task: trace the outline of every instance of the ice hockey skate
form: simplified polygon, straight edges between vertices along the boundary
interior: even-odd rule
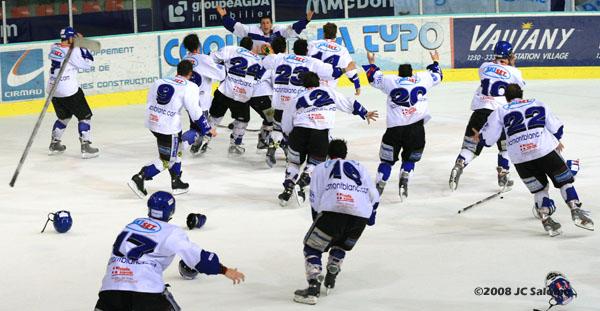
[[[327,272],[324,281],[324,285],[326,289],[326,294],[328,295],[335,286],[336,278],[340,271],[339,266],[335,265],[328,265],[327,268]]]
[[[179,176],[173,175],[172,174],[171,179],[172,191],[173,195],[179,195],[185,193],[189,191],[189,184],[182,181],[181,178],[181,174],[177,175]]]
[[[300,176],[296,184],[298,187],[297,191],[298,205],[300,205],[305,202],[306,198],[305,188],[310,184],[310,177],[307,172],[303,172]]]
[[[143,170],[137,174],[133,175],[131,179],[128,183],[128,185],[131,189],[139,198],[144,199],[146,198],[147,192],[145,188],[144,183]]]
[[[582,203],[572,201],[568,203],[568,204],[571,209],[572,220],[576,226],[587,230],[594,231],[594,224],[591,218],[588,217],[591,212],[581,209]]]
[[[259,150],[268,149],[269,145],[269,131],[265,130],[266,129],[261,129],[260,133],[258,135],[257,149]]]
[[[498,176],[498,183],[499,187],[504,188],[502,189],[510,188],[514,185],[514,181],[510,178],[510,172],[507,170],[501,167],[497,167]]]
[[[275,154],[278,147],[278,144],[274,142],[271,142],[268,147],[266,155],[266,163],[271,169],[276,163],[276,161]]]
[[[54,155],[61,154],[66,150],[66,146],[64,145],[62,145],[60,140],[52,140],[49,146],[49,155]]]
[[[464,167],[464,160],[459,158],[460,159],[457,159],[455,164],[452,170],[451,169],[451,173],[449,181],[449,186],[452,191],[456,190],[458,186],[460,177],[461,177]]]
[[[559,235],[562,233],[560,229],[561,227],[560,223],[559,223],[555,221],[549,216],[542,217],[544,217],[542,220],[542,224],[547,233],[552,237]]]
[[[240,145],[236,144],[230,144],[228,151],[229,155],[232,156],[240,156],[244,154],[245,152],[245,148]]]
[[[408,196],[408,184],[410,173],[408,172],[402,171],[400,176],[399,185],[399,193],[401,200],[402,201],[406,200]]]
[[[286,206],[293,193],[295,185],[291,180],[286,180],[284,183],[284,191],[278,195],[279,203],[282,207]]]
[[[294,294],[295,294],[294,301],[300,303],[308,304],[312,305],[316,304],[320,295],[320,290],[321,284],[318,280],[314,279],[309,281],[309,285],[306,289],[302,289],[296,290]]]
[[[81,156],[83,159],[87,159],[97,157],[99,154],[99,149],[91,146],[91,142],[83,140],[80,137],[81,147]]]

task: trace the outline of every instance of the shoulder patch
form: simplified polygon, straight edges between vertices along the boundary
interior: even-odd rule
[[[126,228],[134,231],[146,233],[155,233],[159,232],[162,228],[160,224],[157,222],[149,218],[139,218],[137,219],[136,219],[131,223],[126,226]]]

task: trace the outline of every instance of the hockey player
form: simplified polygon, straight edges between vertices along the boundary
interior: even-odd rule
[[[159,191],[152,194],[148,200],[148,217],[136,219],[129,223],[117,237],[112,247],[111,254],[95,308],[96,311],[133,310],[157,311],[180,310],[163,279],[162,273],[169,266],[176,255],[181,257],[186,266],[191,267],[196,271],[209,275],[216,275],[221,274],[238,284],[245,279],[245,275],[237,270],[228,268],[221,264],[217,254],[207,251],[190,241],[188,237],[180,227],[169,223],[175,211],[176,206],[175,199],[171,194],[163,191]]]
[[[306,13],[306,18],[287,26],[274,26],[271,16],[264,16],[260,18],[260,26],[256,25],[245,25],[236,21],[231,17],[227,15],[226,9],[220,6],[216,7],[217,12],[222,18],[224,27],[235,35],[241,38],[248,36],[253,39],[253,46],[252,51],[258,54],[268,54],[262,49],[272,42],[274,38],[280,37],[287,38],[294,38],[298,37],[312,19],[314,12],[310,11]]]
[[[337,25],[333,23],[326,23],[323,27],[324,40],[312,40],[309,44],[308,55],[321,60],[332,65],[333,67],[346,68],[346,75],[353,84],[355,89],[355,95],[360,95],[360,81],[358,75],[358,71],[355,63],[352,59],[346,47],[336,43],[337,31]],[[338,80],[327,81],[328,85],[335,88],[337,84]]]
[[[552,236],[560,234],[560,224],[550,217],[556,209],[553,201],[549,196],[547,175],[551,180],[555,188],[559,188],[562,196],[570,210],[575,225],[588,230],[594,230],[592,220],[588,217],[589,212],[582,209],[582,205],[573,184],[575,178],[560,154],[563,148],[561,140],[563,133],[563,123],[559,120],[555,116],[545,104],[535,99],[523,99],[523,92],[519,84],[510,84],[505,87],[504,95],[508,104],[500,106],[490,114],[479,135],[472,136],[473,141],[482,145],[490,146],[498,140],[505,132],[509,159],[514,163],[518,174],[527,187],[534,196],[534,204],[537,214],[541,218],[544,229]]]
[[[199,104],[205,117],[208,118],[208,112],[211,106],[212,96],[212,82],[221,81],[225,79],[226,75],[224,66],[215,62],[210,56],[200,53],[200,42],[197,34],[188,34],[183,41],[183,45],[189,53],[182,59],[190,61],[193,65],[193,72],[190,80],[196,84],[200,88],[199,99]],[[189,146],[192,154],[197,154],[202,144],[202,137],[200,134],[202,131],[193,121],[190,116],[190,130],[182,134],[182,138],[185,150]]]
[[[512,45],[508,42],[504,41],[498,41],[494,48],[495,61],[491,62],[486,62],[481,65],[479,69],[479,75],[481,82],[472,99],[471,108],[473,112],[466,127],[462,148],[456,160],[449,179],[449,185],[452,190],[456,190],[458,186],[459,180],[464,168],[476,157],[481,153],[483,147],[478,145],[469,138],[473,135],[472,129],[475,129],[477,133],[485,123],[489,115],[501,105],[505,104],[504,91],[507,85],[511,83],[517,83],[523,88],[525,84],[522,77],[520,70],[515,67],[515,58]],[[496,145],[499,151],[498,155],[497,168],[498,185],[504,188],[513,186],[513,182],[509,176],[509,171],[510,165],[507,156],[506,141],[503,133]]]
[[[390,177],[393,165],[398,161],[400,152],[402,161],[399,182],[399,192],[401,199],[407,198],[409,177],[415,167],[415,163],[420,160],[425,146],[425,132],[424,125],[431,117],[429,113],[427,94],[432,87],[438,85],[443,79],[442,71],[439,67],[439,55],[436,51],[430,54],[433,63],[427,66],[427,71],[414,74],[410,64],[400,64],[398,70],[398,75],[384,75],[374,63],[376,58],[373,53],[368,53],[370,65],[364,67],[369,81],[372,86],[379,89],[387,95],[387,129],[382,138],[380,150],[380,162],[376,179],[376,186],[381,196],[387,182]]]
[[[94,60],[92,55],[86,48],[76,48],[74,47],[68,63],[58,84],[51,100],[57,117],[52,129],[51,140],[49,147],[49,155],[62,153],[66,150],[66,146],[61,144],[61,138],[69,122],[73,115],[78,119],[78,126],[79,138],[81,146],[81,156],[85,159],[99,156],[99,149],[91,146],[91,122],[92,112],[87,102],[84,94],[78,83],[77,78],[78,70],[85,70],[90,68]],[[60,31],[61,42],[53,44],[48,56],[51,63],[51,68],[47,88],[48,92],[56,82],[56,79],[68,52],[74,42],[75,37],[84,37],[80,34],[75,32],[72,27],[66,27]]]
[[[228,150],[229,154],[240,155],[244,153],[245,149],[242,145],[243,138],[250,119],[250,112],[248,102],[252,96],[255,87],[262,77],[264,73],[260,57],[251,51],[253,43],[251,37],[244,37],[240,42],[240,46],[227,46],[210,54],[216,62],[224,63],[227,73],[227,77],[219,86],[218,91],[216,89],[210,111],[210,120],[211,126],[215,127],[219,125],[227,110],[230,110],[234,125],[233,130],[230,136],[230,146]]]
[[[276,164],[275,153],[278,147],[283,147],[285,152],[285,144],[284,134],[290,134],[282,132],[281,123],[283,112],[287,106],[295,104],[295,99],[304,89],[303,82],[298,78],[301,73],[310,71],[316,73],[322,80],[330,80],[337,79],[344,71],[338,67],[334,67],[317,59],[306,56],[308,51],[308,44],[306,40],[300,39],[295,41],[293,48],[294,54],[286,54],[286,42],[284,38],[279,37],[274,39],[270,50],[270,54],[263,59],[263,65],[266,70],[271,70],[273,85],[273,100],[272,105],[274,109],[274,126],[266,156],[266,162],[269,167],[273,167]]]
[[[329,160],[316,166],[313,173],[313,179],[310,189],[310,198],[313,215],[313,223],[304,239],[304,249],[306,276],[309,284],[308,288],[295,291],[294,301],[309,304],[316,304],[320,294],[322,265],[321,259],[322,253],[329,251],[326,275],[324,279],[324,284],[327,290],[334,288],[336,279],[347,251],[351,251],[360,237],[366,225],[371,226],[375,224],[376,210],[379,203],[379,195],[366,168],[356,161],[346,160],[347,148],[345,141],[337,139],[330,141],[328,149]]]
[[[296,99],[295,105],[287,106],[283,113],[282,124],[283,131],[289,133],[289,148],[287,158],[287,164],[283,186],[284,190],[278,197],[282,206],[286,205],[292,194],[294,188],[297,184],[299,188],[298,194],[303,200],[305,197],[304,188],[310,184],[312,170],[317,165],[326,160],[330,134],[330,130],[334,127],[336,110],[338,110],[358,116],[369,123],[376,120],[378,116],[377,111],[367,111],[358,101],[347,98],[342,94],[327,86],[320,86],[320,80],[317,74],[309,71],[301,74],[301,80],[305,89]],[[299,178],[300,168],[306,162],[305,168]]]
[[[190,81],[193,74],[193,64],[187,60],[182,60],[177,67],[177,73],[176,77],[159,79],[149,89],[147,100],[145,125],[157,139],[159,159],[143,167],[138,174],[133,175],[128,185],[141,199],[148,195],[144,185],[144,180],[150,180],[165,169],[168,169],[171,176],[171,187],[175,195],[187,192],[190,185],[181,181],[181,158],[180,145],[182,129],[180,111],[184,105],[192,119],[201,131],[200,135],[207,135],[216,136],[216,130],[209,125],[198,104],[200,91],[197,85]]]

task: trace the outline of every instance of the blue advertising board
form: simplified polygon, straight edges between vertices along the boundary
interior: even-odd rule
[[[37,49],[12,51],[4,52],[0,52],[0,64],[2,95],[2,101],[24,100],[37,98],[41,98],[45,95],[44,86],[43,50],[39,48]]]
[[[525,16],[521,17],[471,18],[453,18],[453,59],[455,68],[470,68],[479,67],[482,62],[493,60],[493,45],[500,40],[510,41],[513,46],[517,60],[517,66],[600,66],[600,32],[597,31],[600,24],[600,16],[544,16],[530,17]]]

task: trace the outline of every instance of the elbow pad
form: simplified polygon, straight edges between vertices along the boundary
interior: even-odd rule
[[[376,65],[372,64],[368,65],[364,65],[362,66],[364,70],[366,73],[368,81],[371,83],[374,81],[374,77],[373,79],[375,72],[376,72],[380,70]]]
[[[366,115],[368,112],[365,107],[361,105],[358,101],[354,101],[352,114],[360,116],[363,120],[366,119]]]
[[[231,32],[234,32],[235,28],[236,21],[228,15],[224,15],[226,16],[223,16],[223,24],[225,28]]]
[[[194,268],[201,273],[209,275],[214,275],[222,273],[222,266],[219,261],[217,254],[213,253],[203,250],[201,250],[200,261],[196,264]]]
[[[443,74],[441,68],[439,67],[439,63],[436,61],[434,61],[434,62],[425,68],[431,72],[436,73],[440,75],[440,80],[443,80]]]
[[[203,114],[199,119],[194,122],[202,131],[201,135],[205,135],[211,130],[211,126],[209,125],[207,120],[205,116]]]
[[[349,80],[354,84],[354,88],[357,89],[361,88],[360,87],[360,80],[358,76],[358,72],[357,69],[356,69],[346,72],[346,74]]]

